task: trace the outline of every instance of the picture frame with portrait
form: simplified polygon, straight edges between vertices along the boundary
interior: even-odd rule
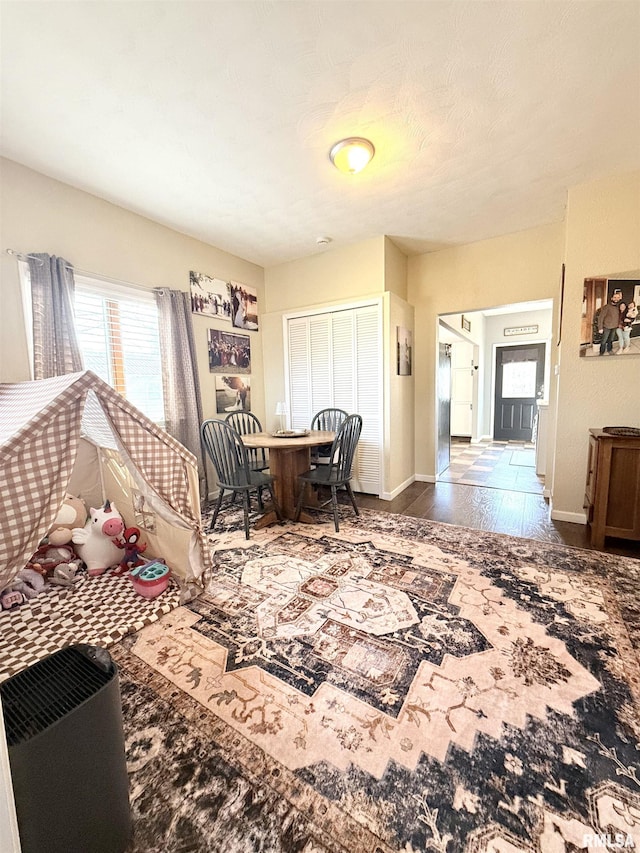
[[[580,356],[588,359],[605,356],[640,356],[640,272],[610,276],[596,276],[584,279],[581,323]]]

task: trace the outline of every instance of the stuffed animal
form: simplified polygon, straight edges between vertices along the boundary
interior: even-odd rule
[[[72,532],[72,538],[76,552],[86,565],[88,574],[92,576],[102,575],[108,568],[118,565],[120,561],[120,549],[112,542],[113,538],[121,533],[124,528],[123,520],[116,507],[107,500],[102,508],[91,508],[89,518],[83,528],[75,528]]]
[[[47,537],[48,544],[55,546],[66,545],[72,541],[72,530],[83,526],[87,518],[87,512],[84,502],[80,498],[67,493],[54,521],[49,530]]]
[[[41,592],[45,585],[45,581],[41,574],[32,569],[26,568],[19,571],[16,577],[11,583],[0,595],[0,606],[4,609],[12,609],[24,603],[28,600],[34,598]]]
[[[49,580],[53,584],[61,586],[70,587],[74,585],[80,578],[77,574],[80,562],[79,559],[69,563],[62,563],[56,566],[52,575]]]
[[[26,569],[34,570],[45,578],[49,578],[59,564],[71,561],[76,557],[75,553],[71,545],[66,545],[54,546],[47,544],[42,544],[36,551],[25,566]]]
[[[20,570],[11,584],[11,589],[21,591],[27,599],[35,598],[43,589],[45,585],[45,581],[41,574],[34,570],[27,568]]]

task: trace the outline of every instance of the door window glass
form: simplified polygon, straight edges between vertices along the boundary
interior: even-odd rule
[[[502,382],[502,398],[535,398],[536,394],[536,374],[537,364],[534,360],[525,362],[511,362],[503,365]]]

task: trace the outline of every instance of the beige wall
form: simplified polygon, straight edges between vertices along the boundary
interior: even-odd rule
[[[267,425],[278,401],[285,398],[283,316],[298,311],[329,309],[357,302],[383,298],[383,354],[384,412],[383,493],[387,498],[414,477],[414,377],[397,377],[396,372],[396,325],[405,326],[413,330],[413,308],[406,302],[407,258],[387,237],[379,237],[339,249],[330,249],[312,256],[269,268],[265,272],[267,314],[261,318],[265,359]]]
[[[411,376],[397,376],[397,327],[409,328],[413,333],[413,352],[415,352],[414,308],[393,293],[387,293],[384,299],[384,326],[385,340],[384,353],[385,389],[385,414],[384,481],[385,487],[383,497],[390,499],[394,497],[415,478],[415,431],[414,410],[415,388],[415,363]]]
[[[434,478],[437,441],[437,415],[435,382],[438,346],[438,315],[450,312],[466,312],[528,300],[557,298],[562,264],[564,230],[561,222],[489,240],[410,258],[408,265],[408,301],[415,306],[415,423],[416,441],[415,456],[416,474],[426,479]]]
[[[7,160],[1,160],[1,249],[11,248],[21,252],[46,252],[64,257],[80,270],[150,288],[159,287],[189,290],[189,270],[244,283],[258,290],[259,310],[264,309],[264,275],[261,267],[167,228],[154,222]],[[30,377],[16,260],[3,252],[0,256],[0,382],[22,381]],[[215,327],[231,329],[231,325],[193,316],[205,417],[216,417],[214,376],[208,369],[207,330]],[[264,415],[263,375],[261,333],[248,332],[251,342],[253,407],[260,418]]]
[[[369,298],[372,294],[379,295],[384,291],[384,260],[385,238],[381,236],[342,248],[329,248],[317,254],[265,269],[266,306],[264,310],[268,313],[289,311],[322,305],[329,305],[347,300],[355,301]]]
[[[390,238],[385,236],[384,241],[384,289],[395,294],[405,301],[407,298],[407,270],[408,260],[405,254],[394,244]]]
[[[619,273],[636,273],[632,277],[640,277],[640,171],[572,188],[569,192],[567,212],[565,293],[556,431],[558,452],[556,456],[553,483],[553,518],[577,521],[583,519],[583,499],[587,463],[588,429],[614,425],[640,426],[640,403],[637,391],[640,360],[633,357],[580,359],[579,354],[583,278],[598,276],[614,277]]]

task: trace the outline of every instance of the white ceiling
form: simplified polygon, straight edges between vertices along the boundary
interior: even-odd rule
[[[569,185],[640,167],[640,3],[635,0],[527,0],[441,0],[369,2],[237,2],[2,2],[2,153],[9,158],[266,267],[317,252],[316,237],[327,234],[335,247],[387,233],[409,254],[478,240],[562,219]],[[327,157],[332,143],[351,134],[372,139],[377,153],[369,168],[353,178],[336,172]]]

